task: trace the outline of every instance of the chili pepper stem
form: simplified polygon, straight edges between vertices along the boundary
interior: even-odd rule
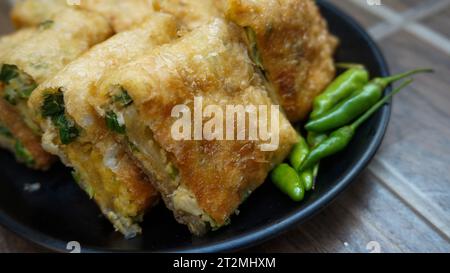
[[[365,66],[361,64],[355,63],[335,63],[335,66],[338,68],[347,69],[356,68],[365,69]]]
[[[324,158],[335,154],[346,148],[349,144],[355,133],[357,128],[364,122],[381,107],[385,103],[393,96],[399,92],[406,86],[410,84],[413,80],[406,80],[397,88],[391,93],[387,95],[379,101],[364,114],[359,118],[352,124],[347,126],[342,127],[331,133],[329,137],[323,141],[316,147],[314,148],[303,162],[299,169],[300,172],[308,169],[312,167]]]
[[[396,81],[406,78],[415,74],[422,73],[433,73],[434,71],[433,69],[423,68],[419,68],[421,69],[416,69],[406,72],[388,77],[384,78],[380,78],[380,79],[383,83],[383,84],[387,86],[389,84]]]
[[[398,87],[389,94],[387,95],[373,106],[364,114],[359,118],[352,124],[350,126],[354,131],[372,115],[383,105],[387,102],[395,95],[398,93],[407,86],[411,84],[414,81],[411,79],[405,81]]]

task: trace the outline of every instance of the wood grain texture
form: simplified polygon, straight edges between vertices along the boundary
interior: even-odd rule
[[[257,247],[251,248],[246,252],[369,252],[366,245],[372,241],[379,242],[382,252],[450,252],[449,226],[450,208],[450,66],[448,54],[436,48],[425,39],[403,30],[404,26],[399,25],[395,32],[379,42],[394,73],[418,67],[434,67],[436,74],[419,76],[413,85],[395,98],[391,122],[384,141],[375,159],[366,171],[333,204],[305,223],[280,236]],[[384,5],[390,8],[400,16],[408,16],[450,0],[381,0]],[[369,6],[361,5],[354,5],[353,0],[330,0],[335,4],[352,15],[366,28],[371,28],[380,24],[380,18],[372,14]],[[0,252],[39,252],[44,250],[0,227]],[[411,18],[450,39],[448,30],[450,9],[436,9],[423,18]],[[11,30],[5,13],[0,18],[0,33]],[[0,12],[4,12],[4,1],[0,1]]]
[[[434,74],[418,76],[410,91],[402,93],[395,99],[392,118],[389,132],[386,137],[382,148],[377,155],[379,159],[390,166],[407,179],[410,184],[433,202],[450,218],[450,179],[449,175],[450,161],[450,146],[448,141],[450,134],[450,94],[449,90],[450,82],[450,64],[448,60],[448,56],[437,50],[425,42],[405,32],[401,32],[382,42],[382,46],[393,72],[404,71],[416,67],[431,67],[436,70]]]
[[[422,21],[423,24],[440,33],[447,37],[450,37],[450,7],[440,11],[432,16],[428,17]]]
[[[450,246],[447,240],[441,236],[408,206],[398,199],[396,195],[380,183],[368,170],[340,197],[330,206],[311,220],[287,233],[260,246],[249,250],[251,252],[342,252],[346,253],[357,252],[368,253],[367,244],[372,241],[379,242],[382,252],[450,252]]]
[[[420,8],[421,5],[432,5],[438,2],[439,1],[448,1],[446,0],[381,0],[381,3],[396,11],[400,12],[404,12],[409,10],[416,9]]]
[[[7,253],[5,252],[14,253],[22,252],[27,253],[31,253],[44,252],[45,250],[40,247],[33,244],[26,240],[21,238],[7,230],[1,227],[0,228],[0,253]]]

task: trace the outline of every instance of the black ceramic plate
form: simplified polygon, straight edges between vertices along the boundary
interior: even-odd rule
[[[191,252],[230,251],[245,248],[262,242],[277,235],[291,227],[306,220],[326,206],[363,170],[375,153],[381,142],[390,117],[390,108],[388,104],[359,129],[355,138],[347,150],[323,162],[315,191],[307,195],[303,202],[295,203],[275,189],[271,183],[266,183],[260,188],[241,206],[239,215],[233,217],[231,225],[200,238],[192,237],[185,227],[176,223],[170,212],[160,205],[146,216],[143,226],[143,235],[131,240],[126,240],[119,233],[114,232],[109,222],[102,217],[97,207],[77,186],[72,180],[69,170],[57,165],[48,173],[33,172],[15,163],[13,157],[5,152],[0,152],[0,223],[19,235],[47,248],[64,252],[69,241],[79,241],[83,251],[89,252],[104,251],[170,251]],[[320,2],[321,9],[328,22],[332,32],[341,39],[341,45],[336,57],[338,62],[353,62],[365,64],[373,76],[383,76],[388,75],[387,67],[382,55],[376,45],[361,27],[347,15],[328,3]],[[41,184],[41,188],[34,192],[24,191],[24,185],[37,182]]]

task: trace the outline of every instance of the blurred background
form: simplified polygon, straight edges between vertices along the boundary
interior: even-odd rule
[[[432,75],[419,75],[412,86],[395,98],[391,122],[382,146],[371,164],[355,183],[332,204],[309,221],[276,238],[248,251],[255,252],[450,252],[450,0],[328,0],[352,16],[372,35],[384,52],[392,73],[400,72],[419,67],[432,67],[436,72]],[[0,227],[0,252],[40,252],[45,250],[16,236],[12,233]],[[8,17],[9,5],[7,0],[0,0],[0,35],[12,30]]]

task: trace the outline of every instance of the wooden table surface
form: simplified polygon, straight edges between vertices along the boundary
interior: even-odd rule
[[[436,70],[436,74],[417,77],[409,91],[403,92],[395,98],[391,122],[381,149],[367,169],[352,186],[331,205],[309,221],[276,238],[248,251],[255,252],[369,252],[373,250],[384,252],[450,252],[450,0],[380,0],[381,5],[377,5],[377,0],[329,0],[354,16],[371,34],[378,42],[384,52],[393,73],[419,67],[431,67]],[[16,236],[10,232],[0,227],[0,252],[40,252],[45,250]],[[0,28],[3,33],[8,30],[8,18],[3,13],[0,18]],[[7,0],[0,0],[0,7],[3,11]]]

